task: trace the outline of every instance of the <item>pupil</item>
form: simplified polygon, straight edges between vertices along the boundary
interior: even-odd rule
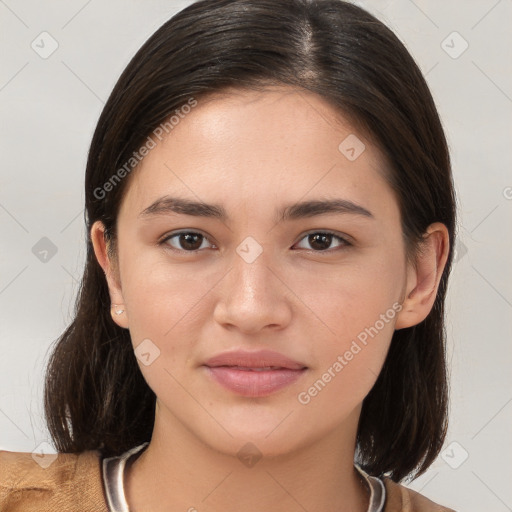
[[[321,234],[315,234],[309,235],[309,242],[314,249],[316,244],[319,242],[320,247],[317,246],[316,248],[322,250],[328,249],[331,242],[332,236],[333,235],[327,234],[323,234],[319,233]]]
[[[194,250],[199,248],[201,244],[200,236],[201,237],[203,236],[202,235],[190,233],[180,234],[180,240],[183,248]],[[197,244],[198,239],[199,243]]]

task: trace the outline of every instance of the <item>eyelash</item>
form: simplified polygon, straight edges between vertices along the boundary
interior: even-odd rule
[[[303,249],[316,254],[328,253],[332,253],[342,249],[353,245],[345,238],[331,231],[327,230],[311,231],[305,234],[297,243],[299,243],[309,236],[314,234],[329,235],[338,240],[341,244],[337,248],[321,250]],[[186,250],[184,249],[178,249],[167,244],[168,241],[180,235],[188,234],[199,235],[204,239],[209,241],[208,237],[202,233],[197,231],[180,231],[166,236],[158,242],[158,245],[167,245],[173,252],[182,253],[195,254],[205,249]]]

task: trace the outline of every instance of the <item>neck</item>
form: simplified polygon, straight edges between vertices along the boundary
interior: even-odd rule
[[[131,510],[172,511],[200,512],[206,510],[217,512],[236,509],[248,512],[274,512],[286,510],[317,512],[332,510],[339,512],[364,512],[368,509],[369,494],[365,484],[353,466],[356,430],[359,410],[347,422],[340,430],[330,432],[305,447],[301,447],[285,454],[258,457],[242,456],[244,449],[240,450],[238,456],[220,452],[205,444],[179,422],[172,422],[168,414],[157,407],[154,430],[150,444],[136,460],[126,468],[125,483],[126,497]]]

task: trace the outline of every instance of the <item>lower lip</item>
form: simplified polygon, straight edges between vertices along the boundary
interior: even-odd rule
[[[305,373],[306,369],[296,370],[282,368],[282,369],[258,371],[246,370],[241,370],[226,366],[212,367],[205,367],[211,376],[220,384],[227,389],[243,396],[254,397],[261,397],[269,395],[295,382]]]

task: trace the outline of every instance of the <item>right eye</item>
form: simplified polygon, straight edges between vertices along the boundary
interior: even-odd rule
[[[182,232],[175,233],[165,237],[164,239],[160,241],[160,245],[165,244],[170,246],[173,250],[192,253],[204,249],[203,243],[208,240],[206,236],[198,232],[190,231],[180,231]]]

